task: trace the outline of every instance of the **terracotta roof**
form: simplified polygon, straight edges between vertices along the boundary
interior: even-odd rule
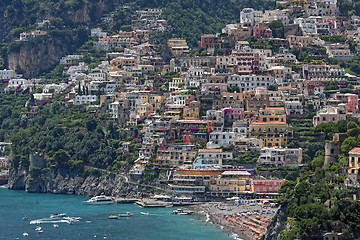
[[[348,153],[360,153],[360,148],[354,148]]]
[[[248,172],[243,170],[244,171],[225,171],[221,174],[224,176],[233,175],[241,175],[246,176],[250,176],[252,175]]]
[[[222,152],[222,149],[199,149],[199,153],[202,152]]]
[[[265,110],[284,110],[284,107],[266,107]]]
[[[158,152],[182,152],[182,150],[158,150]]]

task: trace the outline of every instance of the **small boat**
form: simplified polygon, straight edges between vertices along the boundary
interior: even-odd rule
[[[68,220],[74,221],[72,222],[78,221],[82,218],[79,217],[63,217],[63,219]]]
[[[39,233],[42,233],[43,231],[41,227],[39,226],[37,226],[35,230],[36,231]]]
[[[28,220],[28,217],[26,215],[21,219],[25,220]]]
[[[129,212],[127,212],[123,214],[118,214],[119,217],[126,217],[133,216],[133,213]]]
[[[90,205],[98,205],[113,204],[114,202],[112,198],[111,197],[101,196],[96,196],[84,202],[87,204]]]
[[[176,209],[178,210],[174,210],[172,213],[172,214],[179,215],[190,215],[194,212],[193,211],[180,209]]]
[[[24,232],[23,235],[25,237],[29,236],[28,235],[28,233]]]
[[[53,224],[54,229],[55,228],[58,228],[60,226],[57,224]]]
[[[108,219],[118,219],[118,216],[114,215],[110,215],[109,217],[108,215]]]
[[[54,213],[56,214],[52,214],[51,213],[50,218],[61,218],[66,216],[66,213]]]
[[[142,215],[150,215],[149,212],[141,212]]]

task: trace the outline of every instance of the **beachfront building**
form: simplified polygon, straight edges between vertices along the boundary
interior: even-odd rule
[[[251,191],[251,192],[259,194],[278,194],[278,192],[282,185],[286,180],[284,179],[250,179]]]
[[[223,163],[224,160],[230,160],[234,157],[233,156],[232,152],[225,152],[224,153],[222,149],[199,149],[198,154],[196,160],[193,165],[196,169],[206,168],[213,167],[221,167]]]
[[[172,181],[169,185],[169,189],[175,192],[185,194],[203,193],[209,191],[210,183],[213,179],[221,174],[221,170],[216,170],[208,169],[204,170],[198,169],[178,169],[174,172]]]
[[[251,190],[250,181],[251,174],[247,171],[243,170],[239,170],[237,171],[225,171],[221,173],[221,175],[214,179],[210,186],[210,192],[211,196],[216,197],[223,197],[236,196],[240,194],[249,193],[250,193]]]

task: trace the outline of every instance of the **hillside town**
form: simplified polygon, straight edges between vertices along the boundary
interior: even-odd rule
[[[323,134],[309,129],[332,122],[346,121],[351,118],[359,118],[359,101],[360,75],[352,68],[343,63],[356,57],[360,48],[360,17],[355,15],[347,18],[340,15],[337,0],[311,0],[307,1],[277,1],[275,10],[258,11],[251,8],[242,9],[238,22],[226,25],[219,33],[209,33],[202,35],[195,47],[189,46],[186,39],[172,38],[161,42],[156,36],[172,28],[162,17],[162,9],[141,9],[132,16],[132,23],[129,29],[112,34],[98,27],[90,30],[94,48],[106,52],[106,57],[96,66],[87,64],[82,54],[67,55],[59,59],[66,81],[51,82],[42,78],[27,79],[13,70],[0,70],[0,78],[4,84],[0,94],[20,94],[31,91],[33,98],[26,105],[29,109],[23,117],[31,119],[37,115],[39,107],[57,101],[72,105],[85,106],[87,111],[96,114],[104,114],[121,129],[137,132],[137,137],[130,141],[123,141],[118,154],[126,156],[135,152],[139,154],[131,168],[118,170],[132,182],[138,183],[151,170],[156,169],[162,171],[156,180],[156,186],[167,191],[197,198],[224,199],[234,197],[242,199],[275,199],[281,196],[279,190],[286,181],[287,171],[296,171],[314,158],[317,150],[325,150],[325,169],[338,159],[346,134],[336,133],[323,145],[316,145]],[[343,169],[346,189],[359,189],[360,148],[356,147],[347,152],[348,167]],[[11,143],[1,142],[0,181],[5,180],[9,172],[10,162],[5,147]],[[45,30],[20,33],[19,42],[48,36]],[[31,161],[29,167],[44,168],[44,161]],[[112,20],[110,16],[102,19],[103,23]]]

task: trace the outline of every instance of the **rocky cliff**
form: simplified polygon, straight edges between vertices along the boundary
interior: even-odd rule
[[[267,231],[265,235],[263,235],[261,239],[264,240],[280,240],[284,238],[281,238],[280,233],[284,230],[286,226],[287,216],[287,211],[286,213],[287,207],[291,204],[283,204],[278,211],[276,215],[272,220],[267,229]]]
[[[59,171],[49,170],[40,170],[40,174],[35,179],[31,177],[28,170],[23,168],[11,170],[10,175],[9,184],[8,182],[9,189],[20,190],[24,190],[28,192],[39,193],[71,194],[92,196],[104,194],[109,196],[118,197],[124,197],[139,198],[146,197],[152,191],[150,191],[144,187],[130,183],[125,182],[123,177],[113,174],[98,176],[94,176],[80,177],[75,174],[63,173]]]
[[[25,78],[33,77],[44,71],[51,69],[55,65],[59,63],[59,59],[67,53],[69,52],[69,43],[71,47],[71,39],[68,37],[60,37],[47,36],[32,42],[24,42],[18,43],[18,47],[9,52],[8,59],[8,68],[24,75]]]

